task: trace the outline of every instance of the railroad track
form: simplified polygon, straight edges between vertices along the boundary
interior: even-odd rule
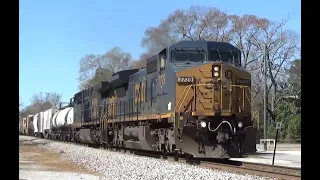
[[[230,160],[203,159],[199,159],[195,158],[191,163],[192,164],[201,166],[207,168],[237,173],[238,174],[249,174],[259,176],[279,179],[284,180],[294,180],[301,179],[301,168],[295,168],[291,167],[279,166],[265,164],[246,162]],[[144,156],[167,160],[171,161],[175,161],[172,156],[168,156],[167,158],[163,158],[163,156],[159,154],[142,151],[138,151],[130,152],[127,148],[126,152],[121,149],[115,150],[113,147],[107,150],[114,151],[121,151],[121,152],[134,154],[140,156]],[[185,157],[181,156],[177,162],[182,163],[186,163]],[[73,142],[67,142],[79,146],[87,146],[87,145],[77,143]],[[65,141],[60,141],[49,139],[45,139],[51,141],[63,142]],[[101,146],[88,146],[94,148],[101,148]]]
[[[205,160],[201,159],[199,160],[194,162],[195,165],[199,165],[206,168],[236,173],[245,175],[246,174],[254,175],[264,177],[274,178],[282,180],[294,180],[301,179],[301,168],[288,167],[282,166],[278,166],[266,164],[255,163],[230,160],[221,160],[209,159]],[[184,157],[179,160],[179,163],[185,163]],[[168,157],[168,160],[173,161],[174,161],[174,157]]]
[[[249,162],[233,161],[228,162],[230,163],[221,163],[211,162],[201,161],[201,166],[207,167],[212,169],[216,169],[243,174],[248,174],[266,177],[281,179],[288,180],[292,180],[301,179],[301,168],[296,168],[280,166],[274,166],[266,164],[253,163]],[[236,164],[238,165],[233,165]]]

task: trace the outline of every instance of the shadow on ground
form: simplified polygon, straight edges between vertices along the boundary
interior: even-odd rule
[[[29,146],[40,145],[45,145],[49,143],[50,142],[41,142],[41,139],[39,142],[39,139],[22,140],[19,139],[19,145]]]

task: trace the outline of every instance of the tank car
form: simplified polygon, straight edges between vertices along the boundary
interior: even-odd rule
[[[39,131],[38,128],[38,119],[39,113],[38,113],[34,115],[33,120],[34,132],[34,136],[38,137],[37,136]]]
[[[74,140],[79,142],[124,148],[161,152],[165,157],[168,153],[175,155],[184,154],[188,157],[207,158],[230,158],[241,157],[243,153],[255,152],[255,131],[251,118],[251,97],[250,93],[251,85],[251,75],[241,65],[240,50],[228,43],[204,41],[182,41],[165,48],[155,55],[147,59],[147,68],[126,70],[113,74],[111,78],[76,94],[74,98],[74,121],[72,125]]]
[[[43,138],[44,136],[44,111],[40,112],[38,114],[38,137],[39,137]]]
[[[54,115],[58,110],[58,109],[54,107],[52,108],[51,108],[47,110],[43,111],[43,130],[44,136],[45,138],[49,138],[50,132],[51,134],[52,119]]]
[[[38,112],[40,113],[35,114],[33,118],[34,135],[34,136],[42,138],[44,137],[44,125],[43,127],[44,123],[43,112]]]
[[[58,140],[70,141],[72,136],[71,137],[72,132],[71,129],[71,125],[73,122],[74,115],[73,111],[73,107],[69,106],[71,105],[69,104],[66,106],[61,106],[60,104],[60,107],[53,116],[52,119],[52,123],[50,135],[50,138]]]

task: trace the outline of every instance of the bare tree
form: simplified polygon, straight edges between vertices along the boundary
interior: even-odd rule
[[[111,77],[112,73],[109,69],[104,68],[98,69],[100,68],[96,69],[94,75],[89,79],[83,82],[79,85],[79,89],[81,90],[86,89],[93,86],[98,83],[104,81],[108,80],[109,77]]]
[[[103,55],[103,58],[107,60],[107,68],[114,73],[115,73],[121,70],[125,70],[129,68],[130,64],[131,64],[132,58],[131,54],[126,52],[122,52],[121,48],[117,47],[115,47],[113,48]]]
[[[242,60],[242,64],[245,68],[253,62],[261,59],[263,55],[262,51],[254,45],[255,40],[256,36],[257,38],[261,32],[262,28],[266,26],[266,23],[270,22],[268,20],[264,18],[260,18],[253,15],[246,15],[248,14],[241,16],[233,15],[229,16],[232,26],[230,34],[232,39],[231,42],[235,45],[241,50]]]
[[[229,16],[224,12],[216,8],[209,8],[198,6],[192,6],[186,10],[177,10],[171,14],[164,20],[162,20],[158,27],[152,27],[148,28],[145,32],[145,36],[142,41],[142,46],[146,48],[148,51],[141,56],[139,61],[146,61],[146,55],[154,54],[162,49],[181,40],[210,40],[227,42],[230,41],[231,25],[230,26]],[[145,64],[145,62],[141,62],[140,64]]]
[[[145,37],[143,38],[141,43],[143,47],[147,49],[147,53],[155,53],[168,46],[174,43],[179,41],[181,38],[182,37],[178,37],[175,33],[174,35],[173,30],[170,24],[167,20],[162,20],[158,27],[150,27],[145,30]]]
[[[130,68],[134,69],[138,69],[141,68],[146,67],[146,59],[154,55],[155,53],[154,54],[151,50],[150,52],[146,52],[140,55],[139,59],[135,61],[132,61],[131,66],[130,64]]]
[[[79,79],[78,77],[79,84],[79,88],[80,90],[85,89],[107,79],[114,73],[120,70],[128,69],[130,65],[132,60],[130,53],[124,52],[123,53],[119,47],[115,47],[102,55],[95,55],[91,54],[83,56],[80,61]]]
[[[276,98],[272,98],[271,101],[269,97],[276,97],[278,92],[278,84],[286,73],[285,70],[287,65],[291,64],[290,63],[296,55],[299,49],[300,43],[297,34],[290,31],[284,29],[285,24],[287,23],[288,19],[286,19],[279,23],[273,22],[266,20],[260,25],[261,30],[253,36],[252,43],[257,54],[263,54],[265,50],[266,55],[268,83],[267,95],[267,102],[271,102],[271,104],[275,104]],[[273,108],[267,108],[268,111],[271,117],[275,117],[274,116]],[[262,68],[263,62],[261,57],[260,59],[261,69],[257,72],[264,73]],[[271,94],[271,89],[273,91]]]
[[[199,40],[210,40],[227,42],[231,39],[229,38],[230,30],[230,26],[229,19],[228,15],[224,12],[216,8],[209,8],[198,6],[192,6],[187,10],[178,10],[168,16],[167,21],[171,26],[172,31],[179,39],[192,40],[190,41]]]
[[[98,69],[102,69],[107,66],[107,63],[104,58],[100,55],[88,54],[90,55],[86,55],[80,59],[80,63],[79,78],[78,77],[79,85],[79,89],[86,89],[90,81],[96,74],[96,70]]]
[[[40,112],[51,108],[58,105],[60,103],[61,99],[62,96],[60,94],[53,92],[55,93],[43,93],[35,94],[30,100],[30,105],[26,106],[20,111],[20,115],[23,117],[27,117],[29,115],[33,115]]]
[[[262,60],[263,50],[258,43],[263,42],[269,44],[274,44],[270,42],[276,40],[275,36],[278,32],[280,26],[282,30],[287,21],[279,23],[274,23],[265,18],[261,18],[253,15],[245,15],[241,16],[235,15],[229,15],[225,12],[213,7],[191,6],[189,9],[185,10],[180,9],[175,11],[164,20],[162,20],[158,27],[150,27],[145,32],[145,36],[142,41],[142,46],[146,48],[147,50],[146,54],[155,53],[167,46],[181,40],[205,40],[229,42],[238,47],[242,52],[243,67],[246,67],[255,61]],[[266,34],[269,34],[269,41],[266,41]],[[255,67],[259,69],[259,66]]]
[[[57,107],[61,101],[62,95],[59,94],[55,92],[51,93],[44,93],[40,92],[42,93],[36,94],[30,99],[32,105],[39,110],[40,110],[39,112],[50,108],[53,107]]]
[[[145,59],[147,59],[142,57],[140,60],[133,61],[130,66],[130,69],[136,69],[145,68],[146,67],[146,63]]]
[[[57,107],[61,101],[62,95],[55,92],[51,93],[45,93],[45,98],[44,98],[46,102],[49,102],[53,107]]]

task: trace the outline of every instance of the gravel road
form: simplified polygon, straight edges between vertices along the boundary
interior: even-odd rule
[[[73,162],[69,160],[63,160],[60,158],[60,154],[54,151],[39,147],[40,144],[47,143],[44,141],[32,141],[35,139],[23,138],[19,138],[19,180],[53,180],[70,179],[74,180],[87,179],[96,180],[103,179],[97,172],[91,171],[87,168],[83,166],[78,166]]]
[[[33,140],[33,143],[39,143],[40,147],[55,151],[60,153],[62,159],[70,160],[79,165],[84,166],[93,171],[98,173],[107,179],[114,180],[118,180],[123,179],[127,180],[146,179],[182,179],[186,180],[190,179],[216,180],[235,179],[239,180],[268,179],[266,178],[248,175],[243,175],[231,173],[194,166],[181,163],[162,160],[146,157],[142,157],[129,154],[125,154],[120,152],[113,152],[101,149],[96,149],[87,147],[64,143],[40,139],[36,139],[32,137],[26,137],[20,136],[18,141],[27,140]],[[83,179],[87,179],[85,176]]]

